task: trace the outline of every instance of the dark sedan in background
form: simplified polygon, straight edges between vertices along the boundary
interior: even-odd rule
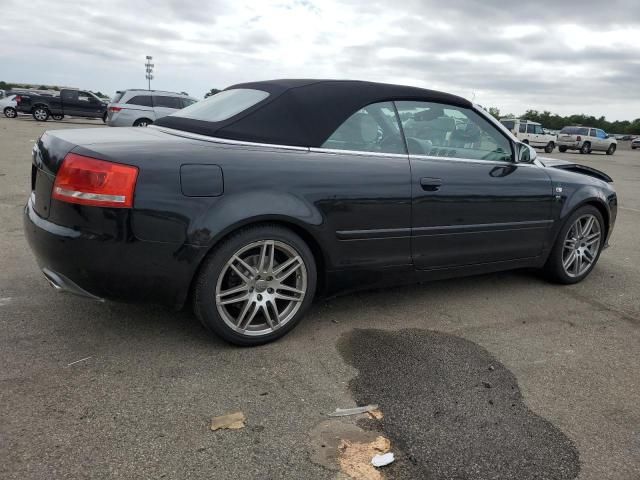
[[[45,133],[33,147],[32,192],[25,208],[25,232],[45,276],[55,287],[99,299],[158,302],[181,308],[188,300],[205,326],[232,343],[251,346],[276,339],[295,327],[316,294],[329,295],[345,290],[525,267],[542,267],[555,282],[574,283],[584,279],[593,268],[612,231],[616,216],[616,195],[609,177],[597,170],[566,162],[538,159],[534,150],[520,143],[492,117],[463,98],[431,90],[366,82],[318,80],[281,80],[237,85],[162,119],[149,128],[63,130]]]

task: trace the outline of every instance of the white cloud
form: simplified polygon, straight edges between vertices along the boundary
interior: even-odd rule
[[[584,0],[577,10],[568,1],[562,4],[549,0],[526,2],[506,8],[499,0],[404,1],[346,0],[305,0],[223,1],[171,0],[55,1],[33,0],[26,2],[5,0],[0,28],[2,80],[36,83],[58,83],[107,92],[144,85],[144,56],[154,55],[155,73],[154,88],[188,92],[199,97],[212,87],[221,88],[234,83],[261,79],[291,77],[350,78],[402,83],[449,91],[517,114],[528,108],[545,109],[564,114],[581,112],[621,119],[640,117],[640,89],[637,85],[640,68],[640,1],[609,1],[604,11],[600,2]],[[598,9],[599,15],[590,15],[591,7]]]

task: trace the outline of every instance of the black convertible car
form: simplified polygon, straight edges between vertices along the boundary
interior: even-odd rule
[[[562,283],[579,282],[591,272],[608,240],[616,218],[617,201],[611,178],[600,171],[571,163],[536,158],[535,151],[517,141],[500,123],[465,99],[444,93],[411,87],[353,81],[313,80],[278,80],[237,85],[156,122],[148,128],[62,130],[46,132],[34,145],[30,197],[24,210],[25,232],[45,276],[54,287],[98,299],[158,302],[180,308],[189,300],[204,326],[233,343],[247,345],[264,343],[282,336],[296,325],[316,295],[330,295],[340,291],[525,267],[543,267],[551,278]]]

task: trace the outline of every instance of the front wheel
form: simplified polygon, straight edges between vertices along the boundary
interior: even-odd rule
[[[588,276],[599,258],[600,252],[605,240],[605,233],[603,217],[597,208],[587,205],[576,210],[566,221],[559,233],[548,260],[544,268],[551,279],[564,284],[571,284],[579,282]]]
[[[33,110],[32,114],[33,118],[38,121],[47,121],[50,115],[48,110],[44,107],[37,107]]]
[[[554,142],[549,142],[545,147],[544,151],[546,152],[544,153],[552,153],[555,147],[555,146]]]
[[[285,335],[298,323],[313,300],[316,286],[316,267],[313,255],[304,241],[290,230],[274,225],[262,225],[241,230],[226,240],[211,253],[204,263],[194,288],[194,311],[205,327],[229,342],[243,346],[251,346],[267,343]]]
[[[567,147],[565,146],[559,146],[559,150],[561,153],[565,153],[567,151]]]
[[[17,116],[17,111],[12,107],[6,107],[3,112],[6,118],[16,118]]]
[[[615,153],[616,149],[616,144],[611,144],[606,151],[607,156],[608,155],[612,155]]]

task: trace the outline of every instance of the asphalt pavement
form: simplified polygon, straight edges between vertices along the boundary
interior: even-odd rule
[[[614,156],[554,152],[550,157],[571,159],[601,169],[614,178],[621,206],[611,244],[588,279],[574,286],[554,286],[532,271],[507,272],[348,295],[315,303],[302,324],[277,343],[250,349],[233,347],[207,334],[189,311],[175,312],[158,306],[99,303],[54,291],[41,275],[22,234],[22,209],[28,195],[31,145],[44,130],[58,128],[104,128],[100,122],[78,119],[42,122],[24,117],[0,120],[0,479],[114,478],[221,479],[225,478],[348,479],[339,464],[341,440],[365,442],[380,434],[389,439],[397,461],[380,470],[385,478],[472,479],[640,479],[640,150],[632,151],[623,143]],[[376,402],[385,417],[375,421],[363,415],[329,420],[329,411]],[[247,416],[245,428],[210,431],[211,417],[239,410]]]

